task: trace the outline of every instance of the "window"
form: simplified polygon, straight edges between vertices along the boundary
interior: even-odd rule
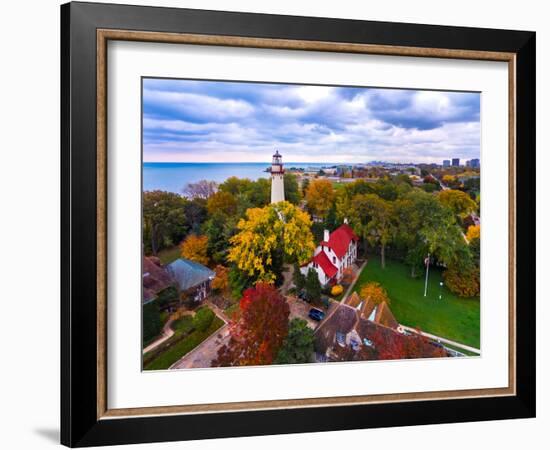
[[[336,332],[336,340],[339,345],[343,347],[344,345],[345,347],[345,336],[344,334],[340,332]]]
[[[337,258],[333,257],[333,263],[336,263],[336,259]]]

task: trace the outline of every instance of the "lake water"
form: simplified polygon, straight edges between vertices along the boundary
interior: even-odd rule
[[[268,178],[269,174],[265,172],[266,168],[270,167],[270,163],[153,163],[147,162],[143,164],[143,191],[158,190],[180,193],[187,183],[196,182],[200,180],[209,180],[221,183],[231,176],[235,176],[239,178],[248,178],[255,181],[259,178]],[[319,168],[334,165],[325,163],[294,163],[290,162],[283,165],[287,168],[294,167],[308,168],[311,167]]]

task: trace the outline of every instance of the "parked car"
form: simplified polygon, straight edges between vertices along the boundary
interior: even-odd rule
[[[325,315],[325,313],[324,312],[320,310],[315,308],[311,308],[308,315],[310,318],[316,321],[320,321],[324,319]]]
[[[309,302],[308,297],[307,299],[307,295],[304,289],[298,293],[298,298],[304,301]]]

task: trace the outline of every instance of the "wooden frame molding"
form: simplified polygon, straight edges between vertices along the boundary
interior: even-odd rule
[[[516,395],[516,197],[516,53],[504,52],[381,45],[301,40],[260,38],[198,34],[98,29],[97,34],[97,356],[97,419],[101,420],[137,416],[143,416],[208,413],[322,407],[419,401],[511,396]],[[372,54],[400,56],[484,60],[508,62],[509,86],[509,244],[509,386],[505,388],[462,390],[431,392],[300,399],[170,406],[120,409],[109,409],[107,402],[107,296],[107,131],[107,44],[109,40],[243,47],[274,49]]]

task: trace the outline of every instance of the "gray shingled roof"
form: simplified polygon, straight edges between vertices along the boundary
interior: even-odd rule
[[[192,288],[214,277],[216,273],[207,267],[199,263],[186,259],[180,258],[171,263],[167,266],[167,270],[176,281],[179,287],[183,291]]]

